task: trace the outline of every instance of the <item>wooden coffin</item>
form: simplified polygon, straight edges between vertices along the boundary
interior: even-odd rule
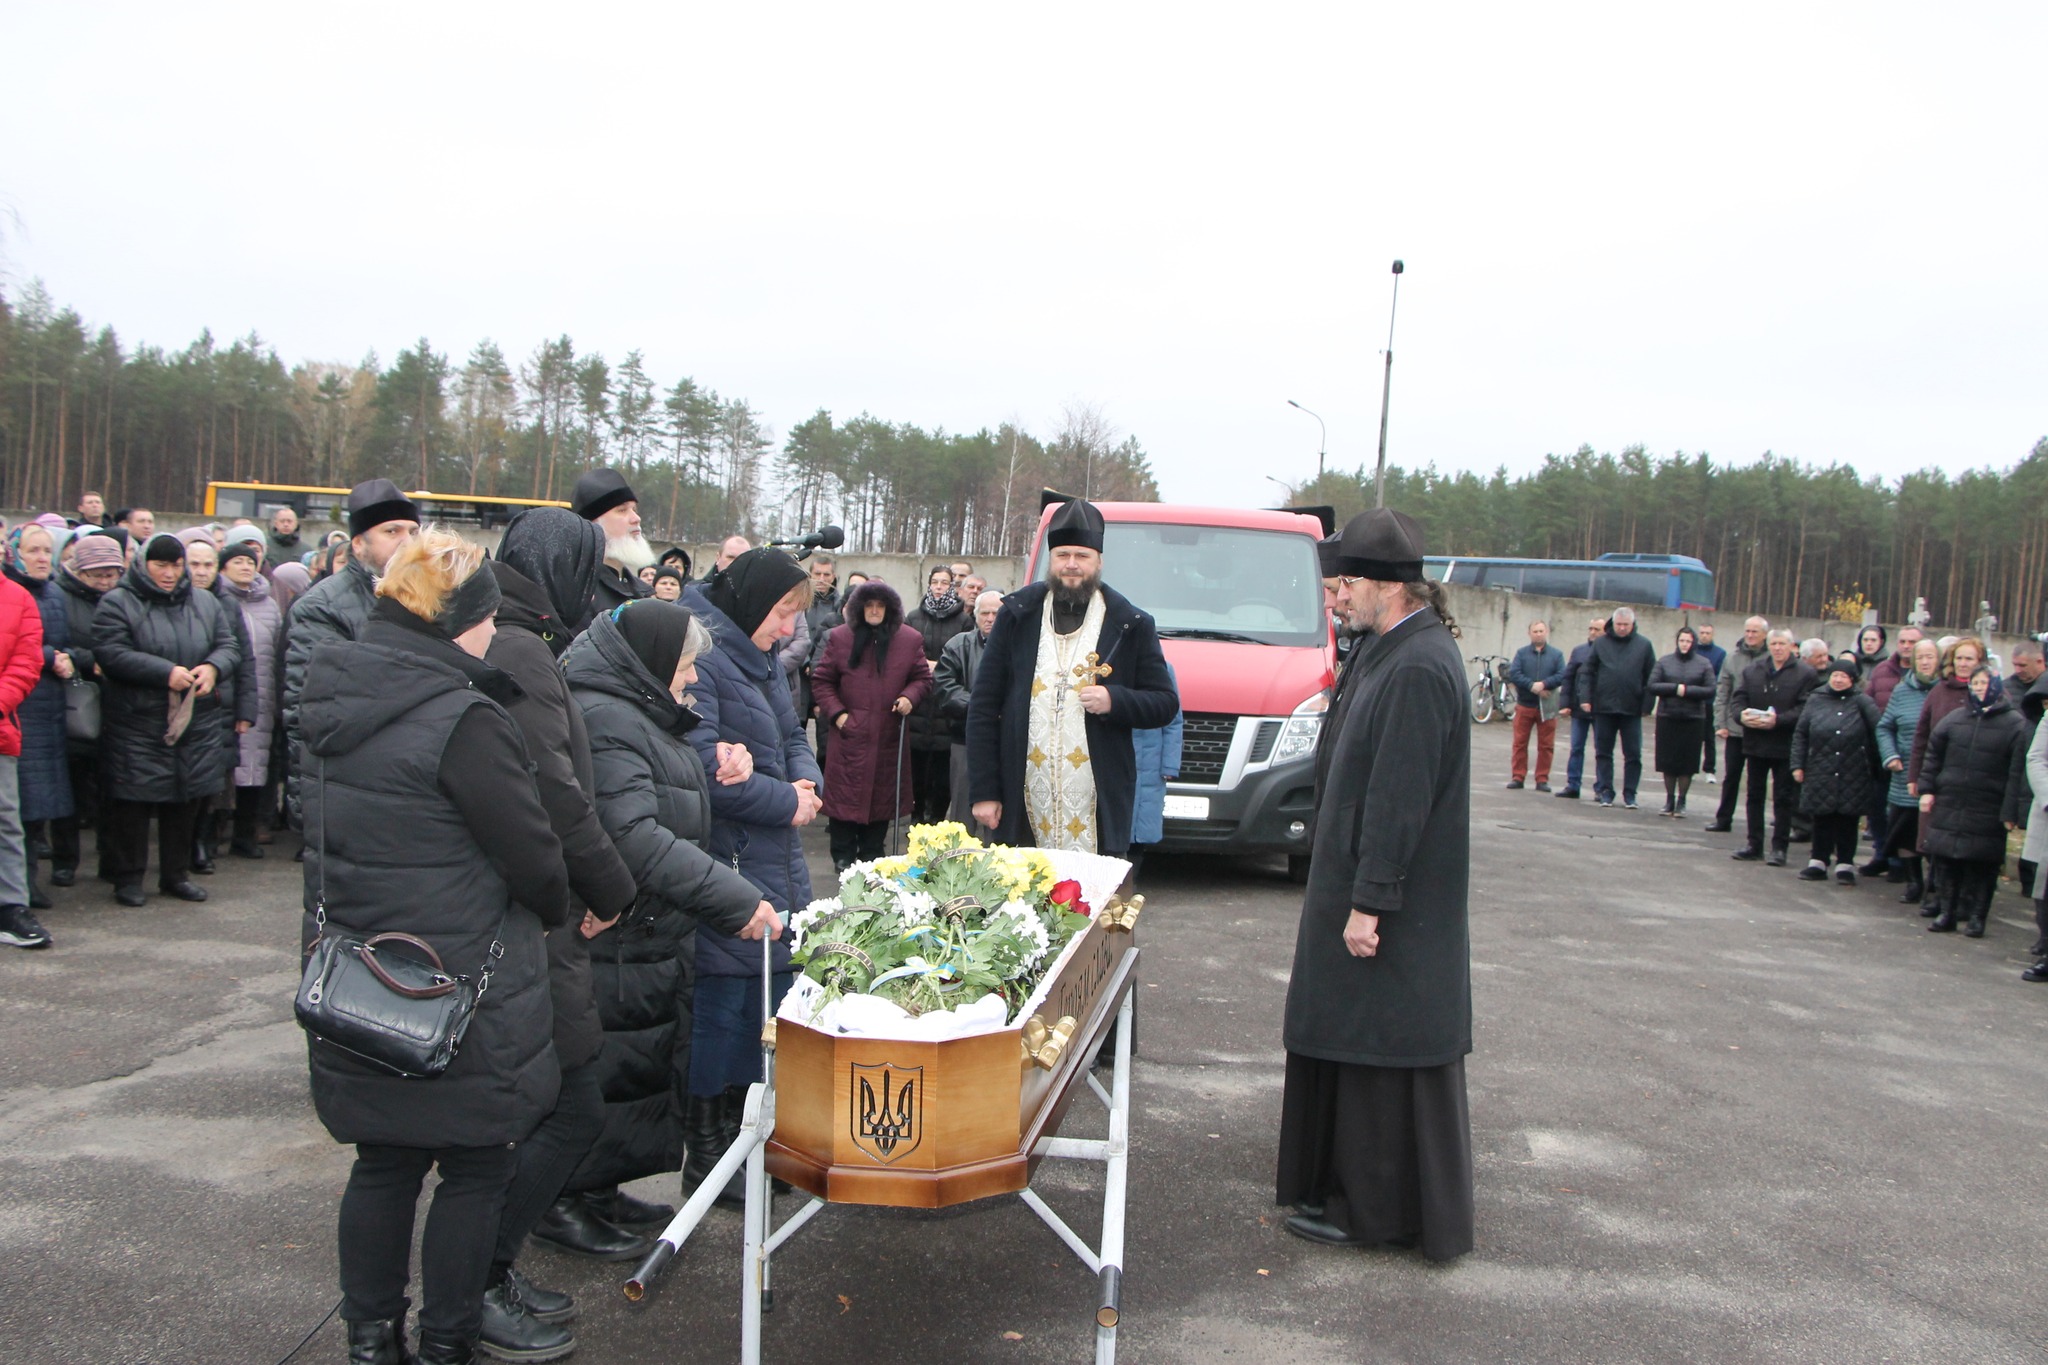
[[[1054,1134],[1134,980],[1138,955],[1132,930],[1106,927],[1118,915],[1113,903],[1063,950],[1040,1008],[1016,1026],[996,1033],[938,1042],[911,1042],[830,1035],[784,1019],[775,1025],[776,1113],[766,1158],[770,1172],[800,1189],[833,1202],[932,1209],[1026,1188],[1037,1159],[1032,1154],[1040,1139]],[[1072,1031],[1061,1036],[1060,1020],[1073,1019]]]

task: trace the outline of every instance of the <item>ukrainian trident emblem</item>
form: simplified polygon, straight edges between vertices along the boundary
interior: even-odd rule
[[[888,1064],[852,1066],[850,1133],[856,1147],[882,1164],[890,1164],[917,1148],[922,1138],[921,1107],[922,1067],[903,1068]]]

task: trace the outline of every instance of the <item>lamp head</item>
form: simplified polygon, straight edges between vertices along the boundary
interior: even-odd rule
[[[1396,275],[1404,273],[1405,266],[1403,260],[1397,259],[1392,263],[1392,273]]]

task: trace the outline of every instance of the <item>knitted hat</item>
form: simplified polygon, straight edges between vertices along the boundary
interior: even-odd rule
[[[101,568],[122,569],[126,564],[126,556],[120,544],[113,538],[104,534],[92,534],[81,537],[73,554],[72,569],[78,574]]]

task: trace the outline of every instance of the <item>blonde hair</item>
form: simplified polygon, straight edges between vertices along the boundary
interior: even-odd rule
[[[377,596],[388,598],[423,620],[432,621],[440,615],[450,593],[480,570],[487,557],[484,549],[449,531],[431,527],[420,532],[394,554],[375,588]]]

